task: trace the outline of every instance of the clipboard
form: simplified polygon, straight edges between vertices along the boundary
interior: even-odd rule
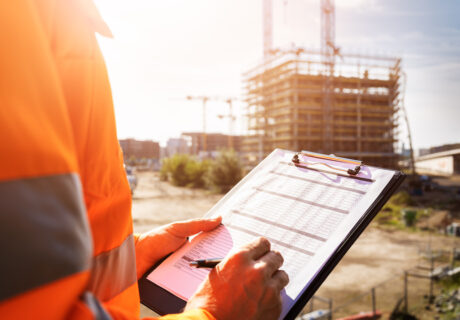
[[[392,179],[386,186],[380,195],[375,200],[359,221],[325,264],[310,285],[308,290],[304,292],[285,317],[284,320],[294,320],[317,291],[321,285],[347,252],[389,199],[394,192],[398,189],[406,177],[406,175],[400,171],[396,171]],[[353,163],[360,163],[360,161],[337,157],[333,156],[333,159],[338,162],[344,162],[353,161]],[[319,155],[323,157],[330,157],[323,155]]]
[[[301,293],[296,297],[295,301],[284,315],[285,320],[295,319],[314,294],[357,239],[384,205],[405,179],[405,174],[398,171],[392,171],[393,175],[379,194],[360,217],[333,252],[323,263],[321,267]],[[303,151],[295,154],[287,164],[305,170],[320,172],[329,175],[335,175],[361,181],[362,179],[373,180],[360,173],[362,167],[366,168],[362,161]],[[181,298],[149,280],[148,276],[163,262],[161,261],[153,267],[139,280],[139,290],[142,303],[154,311],[161,315],[180,312],[186,306],[186,300]],[[227,194],[222,199],[210,212],[215,211],[238,190],[239,186],[257,175],[258,169],[269,158],[276,152],[290,152],[277,149],[254,169]],[[370,167],[376,169],[380,168]]]

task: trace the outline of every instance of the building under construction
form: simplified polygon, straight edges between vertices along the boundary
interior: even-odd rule
[[[306,150],[363,160],[367,164],[385,167],[396,167],[398,156],[395,152],[397,121],[397,113],[399,105],[400,59],[396,58],[350,54],[336,55],[327,57],[319,51],[299,49],[272,54],[260,64],[244,74],[246,97],[248,108],[248,135],[244,138],[242,148],[248,166],[254,165],[275,148],[294,150]]]

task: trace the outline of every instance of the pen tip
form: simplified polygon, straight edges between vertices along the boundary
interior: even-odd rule
[[[189,267],[190,266],[194,267],[198,265],[198,262],[194,261],[193,261],[189,263]]]

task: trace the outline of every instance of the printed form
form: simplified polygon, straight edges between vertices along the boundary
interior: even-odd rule
[[[188,262],[198,259],[225,257],[232,248],[239,247],[260,236],[267,238],[272,243],[272,249],[280,251],[284,259],[283,269],[288,273],[290,281],[283,294],[283,310],[281,318],[285,315],[314,277],[387,185],[394,174],[394,171],[363,166],[358,176],[350,176],[343,172],[335,171],[317,162],[322,162],[336,167],[353,168],[354,165],[314,158],[304,157],[309,166],[296,166],[291,160],[294,153],[277,149],[262,162],[208,212],[207,217],[220,215],[224,218],[222,225],[213,231],[200,234],[169,257],[146,278],[182,299],[188,300],[208,274],[209,270],[190,267]]]

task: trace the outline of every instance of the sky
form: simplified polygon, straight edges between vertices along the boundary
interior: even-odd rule
[[[166,1],[146,0],[94,0],[114,35],[113,39],[98,37],[107,65],[112,88],[119,138],[152,139],[164,145],[168,138],[180,136],[181,132],[203,130],[202,102],[198,100],[187,101],[185,96],[242,97],[244,93],[242,74],[262,59],[262,0],[170,0]],[[415,149],[450,143],[460,142],[460,46],[460,1],[450,0],[437,1],[417,0],[336,0],[336,45],[346,52],[395,56],[402,58],[402,67],[407,76],[405,102]],[[292,45],[318,48],[320,44],[320,0],[273,0],[274,14],[274,47],[284,47]],[[227,103],[217,100],[207,102],[206,132],[230,133],[228,118],[219,119],[218,115],[228,115]],[[401,122],[399,139],[408,147],[406,126]],[[243,120],[244,106],[243,102],[235,102],[235,112]],[[238,120],[234,133],[243,134],[245,129],[244,121]]]

